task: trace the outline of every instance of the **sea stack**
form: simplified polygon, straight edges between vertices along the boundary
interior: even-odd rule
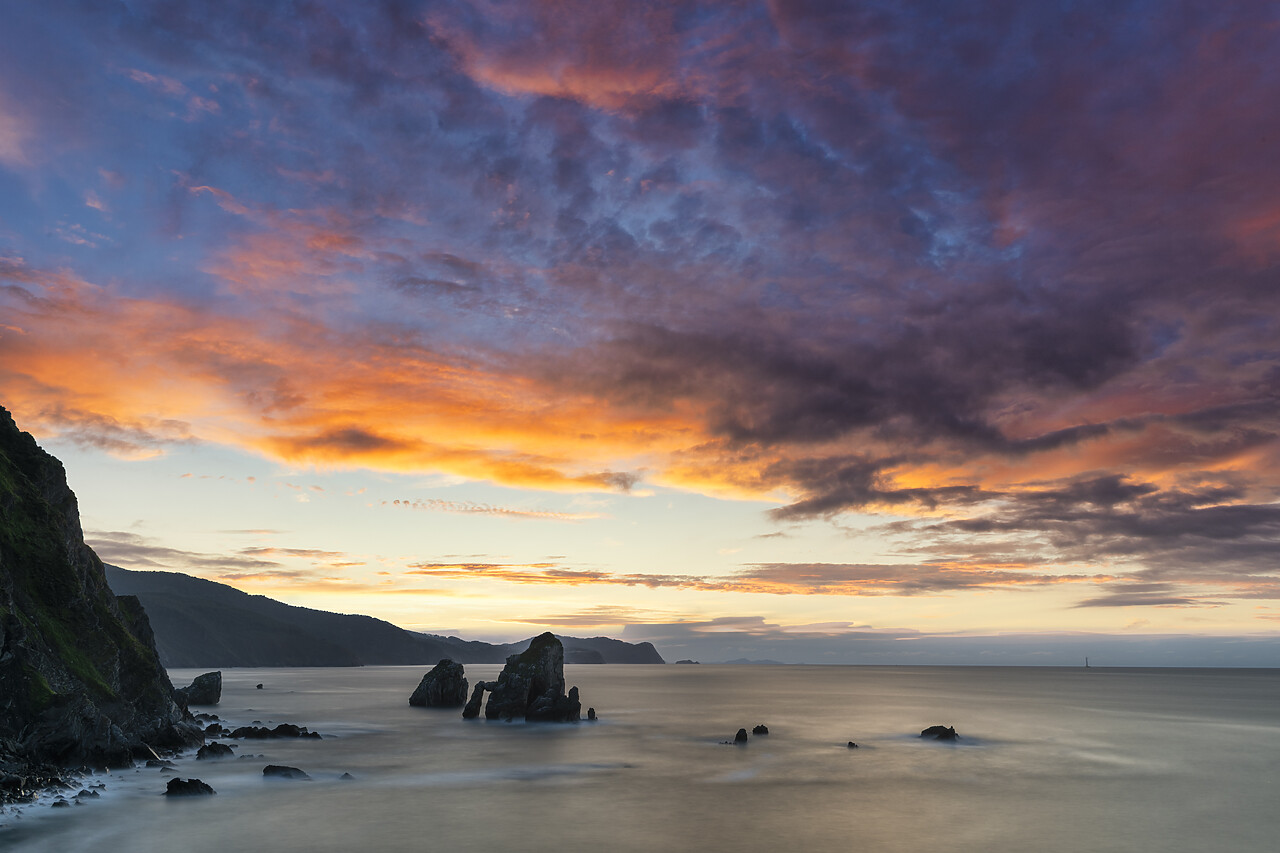
[[[467,703],[468,681],[465,676],[463,665],[448,659],[442,659],[433,669],[424,675],[420,683],[408,700],[409,705],[420,707],[461,707]]]
[[[9,772],[38,765],[129,766],[135,756],[151,755],[151,747],[183,747],[202,743],[200,727],[174,701],[172,684],[160,664],[148,618],[135,596],[115,596],[108,587],[101,561],[84,542],[76,499],[68,486],[61,462],[44,452],[30,435],[19,430],[8,412],[0,407],[0,650],[0,764]]]
[[[492,692],[485,708],[485,719],[503,719],[509,721],[517,717],[532,721],[576,722],[580,719],[581,705],[576,686],[565,693],[564,654],[562,643],[554,634],[547,632],[533,639],[525,653],[509,656],[497,681],[485,685]]]
[[[197,676],[188,687],[174,689],[175,701],[181,706],[198,705],[214,705],[219,704],[222,686],[222,671],[214,671]]]

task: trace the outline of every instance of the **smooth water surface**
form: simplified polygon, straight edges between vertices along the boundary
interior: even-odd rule
[[[175,774],[144,768],[110,773],[102,797],[71,809],[49,809],[48,802],[0,813],[0,848],[27,851],[361,850],[662,851],[1056,851],[1273,851],[1280,825],[1280,670],[1246,670],[612,665],[566,667],[567,678],[602,719],[570,725],[462,721],[458,710],[410,708],[406,701],[427,667],[225,670],[223,700],[215,710],[228,724],[292,722],[320,731],[324,741],[238,741],[237,754],[263,756],[213,762],[179,758]],[[171,775],[202,778],[217,790],[215,798],[169,799],[160,795]],[[313,776],[310,782],[263,779],[261,769],[269,763],[297,766]],[[921,741],[918,731],[933,724],[954,725],[962,738],[954,745]],[[743,747],[721,744],[760,722],[771,730]],[[496,679],[500,666],[467,665],[470,682]],[[172,671],[174,684],[188,684],[198,670]]]

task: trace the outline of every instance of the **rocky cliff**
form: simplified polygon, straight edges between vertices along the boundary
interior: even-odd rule
[[[76,499],[68,486],[61,462],[44,452],[30,435],[20,431],[7,411],[0,407],[0,760],[1,764],[123,765],[152,748],[173,747],[200,742],[199,730],[174,703],[171,683],[159,662],[150,625],[137,598],[115,596],[108,587],[101,562],[83,540]]]

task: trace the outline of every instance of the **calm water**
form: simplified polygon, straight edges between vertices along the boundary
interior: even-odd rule
[[[237,754],[264,754],[263,758],[214,762],[180,759],[177,776],[202,778],[219,792],[217,797],[173,800],[161,796],[168,775],[154,768],[111,773],[101,799],[70,809],[50,809],[46,803],[0,814],[0,848],[27,851],[427,850],[594,851],[1004,851],[1274,851],[1280,827],[1280,670],[1116,670],[1112,669],[674,666],[567,666],[567,676],[602,720],[576,725],[464,722],[457,711],[410,708],[406,699],[427,667],[225,670],[220,716],[233,723],[292,721],[326,734],[326,740],[241,742]],[[923,742],[913,735],[935,723],[954,725],[963,737],[957,746]],[[266,763],[295,765],[313,776],[311,783],[263,779]],[[719,744],[761,722],[772,732],[742,748]],[[500,666],[467,665],[470,681],[496,678]],[[187,684],[199,671],[177,670],[173,682]]]

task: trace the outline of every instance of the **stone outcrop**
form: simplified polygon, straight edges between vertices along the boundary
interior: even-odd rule
[[[0,407],[0,771],[9,772],[40,765],[126,765],[158,748],[193,746],[201,742],[200,729],[173,700],[173,687],[160,664],[148,618],[135,597],[112,595],[99,558],[84,543],[75,496],[68,487],[62,465],[17,428],[8,412]]]
[[[949,727],[938,725],[934,725],[922,731],[920,735],[921,738],[943,741],[953,741],[957,739],[958,735],[953,727]]]
[[[482,708],[484,693],[488,686],[485,682],[481,681],[476,684],[471,697],[464,708],[462,715],[463,719],[474,719],[478,717]]]
[[[580,718],[581,705],[576,687],[571,688],[566,696],[564,672],[564,651],[561,641],[549,631],[533,639],[525,652],[509,657],[497,681],[484,686],[492,691],[485,708],[485,719],[513,720],[518,717],[531,721],[577,722]]]
[[[735,735],[734,744],[746,744],[748,741],[748,734],[745,728],[740,728]]]
[[[442,659],[432,670],[425,674],[408,701],[411,706],[426,707],[463,707],[467,702],[468,681],[465,676],[463,664],[447,659]]]
[[[768,735],[769,731],[766,725],[760,724],[754,727],[752,731],[752,735]]]
[[[196,705],[214,705],[219,703],[222,686],[222,677],[221,670],[198,675],[188,687],[175,689],[175,700],[182,706]]]

